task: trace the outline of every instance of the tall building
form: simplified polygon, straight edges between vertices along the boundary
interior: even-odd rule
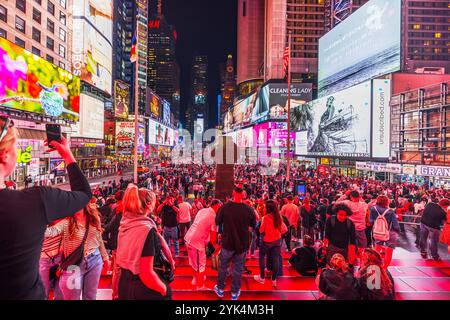
[[[264,7],[265,0],[238,0],[238,28],[239,32],[237,34],[237,83],[239,84],[257,79],[261,79],[263,77],[264,55]]]
[[[148,85],[153,91],[166,100],[171,103],[171,111],[173,112],[175,119],[179,119],[180,113],[179,106],[180,78],[180,70],[176,58],[175,48],[177,35],[174,27],[170,25],[162,14],[159,12],[152,15],[149,20],[148,37],[148,67],[147,72],[148,78]],[[160,6],[156,7],[160,10]]]
[[[413,72],[417,71],[421,72],[425,68],[429,68],[429,72],[441,72],[450,73],[450,31],[449,27],[450,23],[450,6],[448,0],[422,1],[408,0],[403,2],[403,25],[402,54],[403,70]]]
[[[265,43],[264,47],[265,53],[265,69],[264,76],[265,80],[274,79],[280,79],[284,78],[283,69],[283,52],[287,45],[289,32],[292,33],[291,73],[294,80],[309,79],[316,77],[318,70],[318,40],[324,33],[324,0],[313,1],[309,0],[266,0],[265,17]]]
[[[136,18],[139,13],[139,33],[137,37],[139,51],[138,54],[138,61],[139,71],[138,75],[139,83],[139,113],[143,115],[146,111],[147,66],[147,36],[148,26],[147,0],[113,0],[114,7],[113,40],[113,80],[120,80],[128,84],[134,89],[135,78],[135,64],[131,63],[130,58],[131,45],[137,22]],[[134,112],[134,90],[131,90],[130,112]]]
[[[195,55],[193,59],[191,71],[191,86],[192,90],[186,114],[186,129],[192,133],[194,129],[194,122],[199,118],[204,118],[204,124],[207,125],[209,117],[208,102],[208,60],[207,56],[199,55]]]
[[[346,19],[350,14],[370,0],[325,0],[325,31],[327,32],[333,28],[342,21]]]
[[[68,15],[69,9],[69,1],[40,1],[10,0],[0,2],[0,36],[41,57],[67,70],[71,70],[72,66],[71,34],[69,27],[72,24]]]
[[[236,95],[236,79],[234,67],[234,62],[231,53],[227,58],[226,65],[224,65],[221,74],[221,97],[220,110],[219,108],[221,119],[227,110],[233,103],[234,99]]]

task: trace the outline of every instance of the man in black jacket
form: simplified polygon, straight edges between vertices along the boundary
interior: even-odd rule
[[[433,260],[439,261],[440,259],[438,251],[438,243],[440,235],[442,225],[446,218],[446,210],[450,205],[450,201],[444,198],[440,200],[438,204],[431,202],[427,204],[424,210],[423,214],[421,218],[420,233],[420,245],[422,258],[426,259],[428,255],[427,254],[427,250],[428,238],[430,238],[430,250]]]

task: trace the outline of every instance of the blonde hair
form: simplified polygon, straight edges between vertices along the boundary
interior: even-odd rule
[[[10,148],[14,145],[15,145],[18,137],[18,132],[16,128],[12,127],[8,129],[6,134],[4,138],[0,141],[0,152],[1,152]],[[0,120],[0,128],[2,129],[5,124],[4,120]]]
[[[127,187],[123,199],[123,204],[124,212],[135,213],[133,214],[144,215],[148,212],[153,212],[155,208],[156,200],[156,196],[154,192],[150,190],[144,188],[138,189],[137,185],[131,184]]]
[[[330,267],[335,270],[340,271],[344,271],[345,273],[348,269],[348,266],[344,257],[342,254],[337,253],[333,255],[329,263]]]

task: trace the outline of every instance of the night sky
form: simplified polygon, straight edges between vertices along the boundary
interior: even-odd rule
[[[219,64],[225,62],[230,52],[236,60],[237,42],[237,0],[162,0],[162,10],[164,15],[169,23],[175,26],[178,35],[177,48],[177,57],[181,72],[181,120],[184,122],[183,116],[188,104],[190,95],[191,79],[190,71],[193,55],[198,54],[203,55],[207,55],[209,60],[208,75],[209,79],[208,98],[210,113],[210,126],[215,126],[217,123],[217,96],[220,92],[220,85]]]

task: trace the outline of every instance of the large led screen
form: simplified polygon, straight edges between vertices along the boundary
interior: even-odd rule
[[[150,119],[149,122],[148,134],[149,138],[149,143],[154,145],[169,146],[173,146],[174,144],[174,130],[155,121]]]
[[[370,132],[371,122],[371,82],[369,81],[353,87],[322,98],[317,99],[292,110],[291,117],[291,121],[292,131],[299,132],[306,132],[307,136],[307,155],[326,156],[365,157],[370,157],[371,147],[371,137]]]
[[[163,122],[166,124],[170,124],[170,103],[165,100],[163,100]]]
[[[254,105],[256,98],[256,93],[253,93],[236,103],[233,108],[233,126],[237,127],[249,124],[251,120],[251,116],[253,111]]]
[[[287,114],[288,88],[286,83],[270,83],[261,87],[257,100],[251,113],[251,122],[253,123],[264,120],[268,118],[273,119],[287,119]],[[299,84],[291,84],[291,109],[312,100],[312,83],[303,83]]]
[[[116,144],[118,149],[122,151],[128,150],[130,153],[134,145],[134,141],[135,123],[133,122],[116,122]]]
[[[0,37],[0,104],[7,107],[45,115],[77,121],[79,117],[80,81],[79,78],[49,62]]]
[[[75,0],[73,7],[74,14],[73,19],[73,72],[83,80],[100,89],[110,94],[112,90],[112,0]]]
[[[80,115],[79,122],[76,126],[72,126],[74,131],[72,136],[77,137],[89,138],[96,139],[104,139],[104,102],[85,94],[81,94],[80,109]]]
[[[371,0],[326,34],[319,41],[319,72],[318,77],[319,97],[325,96],[363,82],[370,79],[400,70],[401,52],[401,0]]]
[[[147,114],[152,115],[155,117],[159,117],[160,113],[160,109],[162,105],[162,101],[151,89],[147,88],[147,92],[146,97],[147,95],[147,101],[146,110]]]

